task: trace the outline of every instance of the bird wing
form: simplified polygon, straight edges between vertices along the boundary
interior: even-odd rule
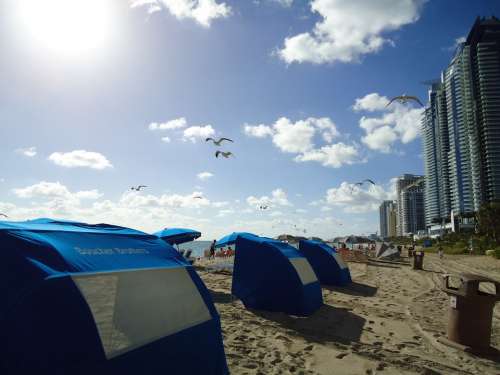
[[[234,141],[228,138],[223,137],[219,139],[219,143],[220,142],[225,140],[230,142],[234,142]]]
[[[138,186],[139,190],[140,188],[144,188],[148,186],[145,185],[140,185]]]
[[[6,214],[0,213],[0,216],[2,216],[6,218],[8,218],[8,216]]]
[[[216,151],[215,154],[216,158],[220,157],[219,156],[220,153],[221,155],[221,151]]]
[[[401,96],[397,96],[393,98],[392,98],[386,106],[387,107],[391,105],[394,101],[402,99],[401,98]]]
[[[370,179],[365,179],[364,181],[368,182],[374,185],[376,185],[375,182]]]
[[[209,137],[208,138],[207,137],[205,141],[207,142],[211,140],[211,141],[215,142],[215,140],[213,138]]]
[[[418,97],[414,96],[407,96],[407,99],[416,101],[418,103],[423,107],[424,105],[419,99]]]

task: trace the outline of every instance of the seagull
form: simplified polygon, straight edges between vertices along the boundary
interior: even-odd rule
[[[8,218],[8,215],[1,213],[0,212],[0,216],[2,216],[6,218]]]
[[[262,205],[259,207],[261,210],[265,210],[269,208],[270,207],[266,205]]]
[[[140,185],[136,187],[134,187],[134,186],[129,189],[136,191],[140,191],[143,188],[148,187],[145,185]]]
[[[218,158],[220,154],[221,155],[225,158],[229,158],[231,156],[235,157],[233,156],[235,155],[231,152],[216,151],[215,155],[217,159]]]
[[[414,101],[421,105],[423,107],[424,107],[423,103],[415,96],[412,96],[404,94],[403,95],[397,96],[391,99],[387,105],[386,104],[386,108],[396,101],[402,104],[406,104],[410,102],[410,101]]]
[[[353,191],[356,186],[362,186],[365,182],[370,183],[373,185],[377,185],[376,184],[373,180],[369,179],[365,179],[365,180],[351,184],[350,189],[350,191],[351,195]]]
[[[203,197],[201,196],[194,196],[193,199],[203,199]]]
[[[210,138],[206,138],[205,142],[212,141],[214,145],[219,146],[221,146],[222,142],[225,141],[234,142],[234,141],[228,138],[225,138],[223,137],[218,140],[215,140],[214,138],[208,137]]]

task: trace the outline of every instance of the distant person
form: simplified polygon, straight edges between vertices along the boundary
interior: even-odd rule
[[[215,248],[216,240],[213,240],[212,244],[211,242],[210,251],[210,256],[209,260],[211,258],[215,259]]]
[[[443,257],[443,249],[441,245],[438,247],[438,255],[441,260]]]

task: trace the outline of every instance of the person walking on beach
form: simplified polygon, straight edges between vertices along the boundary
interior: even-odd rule
[[[438,249],[438,255],[441,260],[443,257],[443,250],[442,246],[439,246]]]
[[[210,258],[215,259],[215,248],[216,240],[213,240],[212,244],[211,242],[210,251]]]

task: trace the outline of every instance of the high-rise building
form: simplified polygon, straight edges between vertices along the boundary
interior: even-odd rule
[[[397,224],[396,229],[398,237],[405,235],[404,227],[404,223],[407,218],[410,217],[404,210],[403,207],[402,195],[404,188],[415,183],[423,178],[424,176],[408,174],[403,174],[405,175],[399,177],[396,182],[397,204]]]
[[[425,179],[422,177],[413,183],[402,188],[400,199],[401,203],[402,219],[401,225],[403,234],[405,236],[411,234],[417,234],[418,232],[426,229],[425,222],[424,194],[425,184]]]
[[[444,218],[449,216],[450,210],[450,194],[449,177],[448,158],[450,145],[449,142],[445,92],[442,83],[438,82],[434,82],[429,92],[429,104],[424,113],[422,120],[422,133],[424,148],[425,188],[424,197],[426,226],[428,227],[435,223],[441,222]]]
[[[465,42],[458,47],[449,65],[442,73],[440,82],[434,82],[429,92],[429,103],[425,110],[422,121],[425,173],[425,189],[426,227],[450,217],[451,211],[461,216],[468,216],[479,209],[483,203],[500,200],[500,20],[493,17],[477,19]]]
[[[396,216],[397,218],[396,202],[394,201],[389,200],[382,202],[379,209],[380,215],[380,236],[383,238],[393,237],[397,235],[396,228]]]
[[[476,173],[477,183],[476,190],[479,195],[478,200],[488,202],[500,200],[500,20],[495,17],[484,19],[477,19],[468,36],[465,44],[470,63],[470,71],[471,99],[470,103],[473,119],[476,125],[474,134],[477,138],[477,142],[480,146],[479,151],[472,155],[477,159],[472,169]]]

